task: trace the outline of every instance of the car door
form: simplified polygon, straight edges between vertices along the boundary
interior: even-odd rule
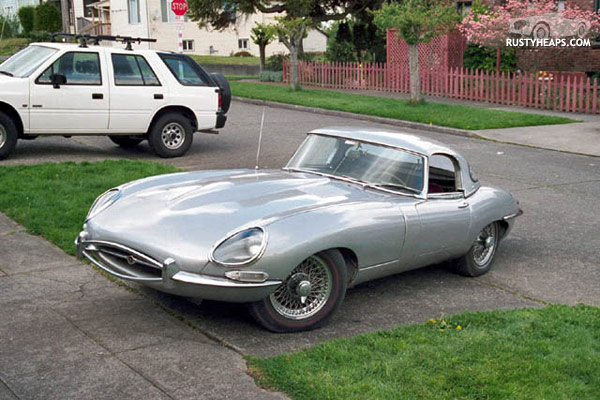
[[[109,76],[111,97],[109,126],[111,131],[118,133],[145,133],[155,112],[162,107],[165,102],[166,93],[159,78],[144,56],[139,54],[113,53],[109,57],[110,68]]]
[[[427,199],[416,206],[421,228],[418,250],[419,264],[426,264],[441,261],[450,257],[456,256],[469,247],[468,236],[471,223],[471,210],[469,202],[461,189],[459,168],[459,164],[453,156],[442,154],[435,154],[429,158],[428,187]]]
[[[39,134],[50,133],[99,133],[106,132],[108,128],[109,94],[99,51],[87,51],[82,49],[75,51],[69,51],[63,54],[40,75],[35,77],[30,86],[30,132]],[[52,75],[63,75],[66,81],[63,85],[52,85]]]

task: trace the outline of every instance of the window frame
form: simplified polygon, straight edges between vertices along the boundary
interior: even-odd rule
[[[238,38],[238,50],[248,50],[249,48],[249,39],[247,38]],[[242,47],[241,44],[244,43],[245,43],[246,47]]]
[[[433,153],[428,157],[427,170],[427,199],[461,199],[465,198],[465,191],[462,182],[462,173],[459,162],[455,157],[450,154],[444,153]],[[454,167],[455,179],[455,191],[451,192],[437,193],[429,193],[430,174],[431,164],[431,158],[435,156],[443,156],[448,158],[452,163]]]
[[[183,51],[187,51],[192,52],[194,51],[194,40],[192,39],[182,39],[182,45]],[[186,42],[191,43],[191,48],[188,47],[186,50]]]
[[[141,24],[141,9],[140,11],[141,1],[139,0],[127,0],[128,21],[129,26],[130,25],[136,25]],[[131,3],[136,1],[137,5],[137,22],[132,22],[132,16]]]
[[[102,65],[99,52],[89,51],[90,52],[80,51],[68,51],[63,53],[57,58],[53,61],[52,61],[48,67],[44,68],[42,72],[37,77],[34,82],[37,85],[53,85],[52,82],[40,82],[40,79],[49,68],[53,68],[53,65],[63,57],[70,53],[89,54],[95,54],[98,60],[98,71],[100,79],[100,83],[71,83],[67,82],[60,86],[103,86],[104,82],[103,83]]]
[[[116,53],[111,53],[111,62],[113,69],[113,82],[114,86],[135,87],[161,87],[162,83],[150,64],[144,56],[139,54],[134,54],[120,53],[114,52]],[[136,63],[138,66],[142,80],[145,83],[141,85],[135,84],[118,84],[116,80],[116,75],[114,69],[113,55],[121,56],[130,56],[136,58]],[[142,58],[146,63],[158,81],[158,85],[146,85],[141,68],[137,59],[137,57]]]

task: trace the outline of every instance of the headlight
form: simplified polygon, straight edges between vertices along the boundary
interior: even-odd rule
[[[210,255],[210,259],[215,262],[222,265],[231,266],[246,264],[251,262],[258,258],[262,253],[266,244],[266,234],[262,228],[255,227],[243,230],[232,235],[218,244],[212,251]]]
[[[105,192],[96,199],[92,205],[85,220],[87,221],[94,217],[114,203],[121,195],[121,190],[117,188],[113,188]]]

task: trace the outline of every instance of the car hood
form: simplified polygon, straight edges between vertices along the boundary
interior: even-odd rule
[[[279,171],[236,170],[232,171],[196,172],[176,174],[139,181],[125,186],[121,197],[115,203],[88,222],[93,238],[118,242],[142,251],[149,249],[154,253],[159,252],[161,257],[172,256],[174,251],[182,256],[207,255],[213,245],[230,234],[244,227],[263,226],[268,231],[268,225],[289,216],[323,207],[352,202],[380,201],[389,194],[363,189],[358,185],[312,174]]]

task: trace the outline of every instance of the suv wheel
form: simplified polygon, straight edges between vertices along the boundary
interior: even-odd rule
[[[148,141],[151,148],[157,155],[164,158],[177,157],[184,155],[188,151],[192,144],[193,138],[193,129],[189,120],[184,116],[180,114],[170,113],[162,116],[153,125],[149,134]]]
[[[0,112],[0,160],[4,159],[9,156],[16,146],[18,135],[16,127],[12,119],[4,113]]]
[[[119,136],[111,135],[109,137],[112,142],[122,147],[126,148],[130,148],[135,146],[139,144],[144,140],[144,136]]]

